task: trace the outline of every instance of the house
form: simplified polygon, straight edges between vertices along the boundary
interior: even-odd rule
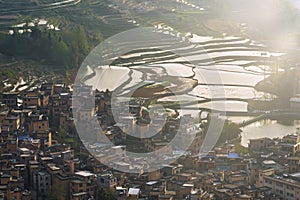
[[[260,152],[264,151],[271,146],[274,145],[274,141],[273,143],[272,139],[268,138],[261,138],[257,139],[250,139],[249,146],[248,145],[249,151],[249,152],[253,154],[254,153]]]
[[[46,197],[48,190],[51,186],[51,178],[50,174],[46,171],[38,171],[33,173],[33,187],[38,194],[38,196],[45,197]]]
[[[35,114],[31,114],[29,117],[30,122],[29,123],[28,129],[29,133],[31,133],[39,131],[49,131],[49,120],[47,116],[43,115]]]
[[[31,106],[36,106],[38,109],[41,105],[41,99],[39,94],[34,92],[35,93],[28,93],[22,97],[23,104],[22,102],[23,108],[27,108]]]
[[[263,185],[268,187],[271,188],[273,193],[279,196],[284,199],[289,200],[291,200],[300,199],[300,175],[299,173],[295,173],[293,174],[283,174],[283,176],[275,175],[269,175],[263,176]]]
[[[282,142],[280,143],[281,151],[284,152],[290,153],[291,155],[295,156],[296,153],[299,149],[300,151],[300,135],[292,134],[285,136],[282,138]]]
[[[63,193],[59,195],[58,200],[61,200],[70,199],[70,191],[69,186],[70,188],[70,182],[72,178],[71,176],[65,175],[62,173],[55,173],[52,177],[52,186],[59,186],[61,188],[62,192]]]
[[[111,172],[105,172],[98,174],[97,178],[97,182],[98,188],[112,189],[115,187],[116,187],[117,183],[117,179],[115,178]]]
[[[17,92],[4,92],[6,93],[2,93],[2,97],[1,99],[2,103],[4,103],[7,107],[12,108],[18,107],[17,106],[18,94]]]
[[[265,176],[271,176],[271,175],[275,174],[275,172],[274,168],[269,168],[265,169],[260,169],[258,170],[258,174],[256,176],[256,181],[255,185],[256,187],[260,187],[264,186],[264,182],[263,181],[265,180],[263,180]]]
[[[13,115],[9,115],[8,116],[7,115],[3,121],[2,127],[3,126],[5,126],[9,128],[10,132],[14,132],[18,130],[19,129],[21,124],[21,120],[19,115],[15,116]]]
[[[95,174],[88,171],[77,171],[79,172],[75,172],[75,180],[71,181],[70,191],[74,196],[74,193],[78,195],[81,196],[85,194],[83,193],[87,193],[85,195],[90,196],[94,196],[96,195],[97,181],[96,176]],[[77,199],[76,195],[75,196],[70,199]]]
[[[171,164],[169,165],[165,165],[161,170],[161,174],[164,176],[171,176],[181,173],[181,171],[183,167],[183,165],[177,164]]]
[[[141,193],[140,189],[138,188],[129,188],[128,194],[127,197],[128,200],[135,200],[139,199],[139,197]]]

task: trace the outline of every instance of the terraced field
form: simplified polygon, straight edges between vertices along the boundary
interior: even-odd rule
[[[1,4],[0,13],[3,14],[23,13],[45,10],[54,9],[71,6],[78,4],[81,0],[64,0],[58,1],[50,0],[52,1],[46,0],[48,1],[38,0],[31,1],[27,0],[17,0],[13,1],[2,1]]]
[[[43,18],[50,19],[56,23],[64,26],[67,20],[72,23],[82,24],[92,32],[99,32],[105,37],[107,37],[124,30],[131,28],[132,24],[128,22],[127,18],[124,19],[124,15],[122,15],[106,1],[94,0],[59,0],[61,1],[53,0],[16,0],[12,1],[0,1],[0,31],[7,32],[13,25],[37,18]]]
[[[263,94],[255,90],[254,85],[273,73],[276,59],[284,55],[279,52],[272,52],[264,45],[249,37],[244,29],[248,25],[243,25],[223,22],[213,8],[214,4],[209,1],[169,0],[163,1],[152,0],[148,1],[128,0],[112,0],[108,1],[92,0],[65,0],[57,1],[47,0],[23,1],[19,0],[10,2],[1,1],[0,21],[6,18],[8,27],[12,23],[27,15],[34,16],[61,16],[75,23],[82,24],[91,32],[100,32],[106,38],[123,31],[139,26],[150,26],[179,41],[185,41],[179,46],[172,46],[168,41],[162,42],[144,40],[138,37],[133,45],[142,45],[138,52],[128,52],[114,61],[117,71],[120,67],[126,70],[124,83],[118,87],[125,90],[148,79],[143,76],[143,71],[137,68],[141,65],[146,65],[152,79],[159,73],[169,77],[174,77],[174,70],[184,79],[197,80],[197,85],[192,84],[190,89],[180,96],[186,103],[188,108],[201,101],[203,108],[211,109],[211,104],[208,100],[220,98],[216,101],[221,102],[222,98],[232,98],[228,103],[228,109],[232,111],[247,111],[247,100],[257,98],[277,98],[269,94]],[[105,84],[98,89],[104,89],[106,83],[111,81],[104,78],[110,76],[102,74],[110,72],[103,66],[96,72],[102,77],[101,82]],[[208,82],[203,79],[203,75],[212,76],[216,73],[221,77],[222,83],[212,80]],[[220,83],[226,96],[211,96],[211,91],[218,90]],[[119,49],[126,48],[130,44],[120,42],[113,52],[117,53]],[[168,97],[160,97],[164,101],[169,101]],[[87,81],[94,81],[88,77]],[[168,49],[168,51],[162,50],[161,48]],[[96,71],[96,67],[91,70]],[[113,89],[111,85],[109,89]],[[192,99],[192,103],[188,103]]]
[[[81,0],[63,0],[59,1],[49,0],[15,0],[13,1],[0,1],[0,19],[1,29],[4,30],[8,28],[13,25],[16,21],[22,20],[22,16],[27,16],[33,13],[44,12],[46,13],[52,10],[56,10],[62,8],[66,8],[72,6],[74,6],[81,2]]]
[[[134,41],[118,42],[118,47],[113,49],[116,56],[129,47],[133,47],[134,51],[130,51],[120,56],[111,63],[110,66],[105,65],[99,61],[92,62],[87,58],[89,66],[83,63],[83,67],[89,67],[85,71],[89,71],[89,75],[85,80],[88,85],[92,85],[100,90],[108,89],[113,90],[121,96],[140,95],[145,94],[152,99],[165,105],[169,108],[178,109],[178,98],[181,102],[181,108],[183,113],[197,114],[201,110],[220,112],[247,112],[248,100],[256,99],[277,98],[273,95],[259,92],[255,90],[255,85],[274,72],[275,59],[285,54],[274,52],[270,52],[266,46],[250,39],[237,37],[225,37],[221,38],[205,37],[194,34],[186,35],[175,30],[171,27],[164,24],[156,24],[156,30],[164,35],[162,40],[156,40],[151,37],[136,37]],[[153,94],[153,88],[163,88],[165,89],[156,90]],[[107,56],[110,52],[103,52],[99,55],[105,54]],[[173,91],[173,95],[167,91],[169,90]],[[91,77],[91,70],[94,71]],[[115,77],[112,81],[111,77]]]

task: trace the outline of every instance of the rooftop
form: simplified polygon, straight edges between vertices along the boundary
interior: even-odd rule
[[[145,184],[151,186],[157,184],[159,182],[157,181],[150,181]]]
[[[140,189],[136,188],[129,188],[128,194],[131,195],[139,195],[140,191]]]
[[[86,177],[92,176],[96,175],[92,173],[87,171],[79,171],[75,173],[76,175]]]

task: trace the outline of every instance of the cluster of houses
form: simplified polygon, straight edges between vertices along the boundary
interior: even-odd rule
[[[110,92],[92,91],[92,87],[82,87],[79,94],[75,87],[71,88],[65,84],[45,83],[38,88],[34,88],[20,93],[1,93],[0,117],[0,199],[17,199],[21,200],[38,199],[69,199],[73,200],[104,199],[139,199],[178,200],[187,199],[191,200],[206,199],[300,199],[300,134],[296,132],[279,139],[271,139],[265,138],[250,140],[248,154],[237,153],[234,144],[226,144],[216,147],[205,155],[199,156],[198,152],[205,137],[205,133],[190,115],[178,116],[164,114],[147,109],[141,100],[130,101],[128,108],[124,109],[122,102],[118,102],[119,106],[113,105]],[[179,158],[151,170],[148,163],[155,160],[158,165],[178,153],[177,144],[168,146],[178,131],[181,135],[179,142],[193,136],[193,141]],[[157,152],[155,157],[144,159],[132,158],[127,156],[128,152],[140,153]],[[87,133],[79,139],[77,133],[76,128]],[[79,147],[74,146],[67,140],[74,141],[79,140]],[[115,161],[113,166],[104,165],[107,160]],[[107,138],[113,146],[106,145],[102,137]],[[84,122],[85,127],[77,127],[77,121]],[[93,124],[92,118],[97,120],[98,127]],[[155,135],[148,137],[153,131]],[[133,174],[130,169],[135,169]],[[127,133],[132,133],[130,137]]]

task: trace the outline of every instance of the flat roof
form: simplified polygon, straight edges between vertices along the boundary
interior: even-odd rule
[[[158,181],[150,181],[145,184],[150,186],[153,185],[154,185],[158,183]]]
[[[136,188],[129,188],[128,194],[131,195],[139,195],[140,191],[140,189]]]
[[[76,193],[71,195],[75,197],[77,196],[80,196],[87,195],[87,192],[80,192],[82,193]]]
[[[116,190],[125,190],[127,189],[119,186],[118,187],[117,185]]]
[[[194,184],[185,183],[184,185],[183,183],[183,187],[194,187]]]
[[[290,174],[290,176],[297,178],[300,178],[300,172],[298,172]]]
[[[20,151],[31,151],[27,148],[19,148]]]
[[[267,165],[271,165],[276,164],[276,162],[272,160],[265,160],[264,159],[263,164]]]
[[[51,157],[41,157],[42,162],[43,161],[48,160],[53,160],[53,158]]]
[[[78,171],[80,172],[75,172],[76,175],[87,177],[89,176],[93,176],[96,175],[88,171]]]
[[[59,170],[60,170],[60,168],[53,164],[48,164],[48,166],[52,171]]]
[[[51,175],[45,171],[41,171],[39,172],[38,173],[38,174],[43,175]]]

